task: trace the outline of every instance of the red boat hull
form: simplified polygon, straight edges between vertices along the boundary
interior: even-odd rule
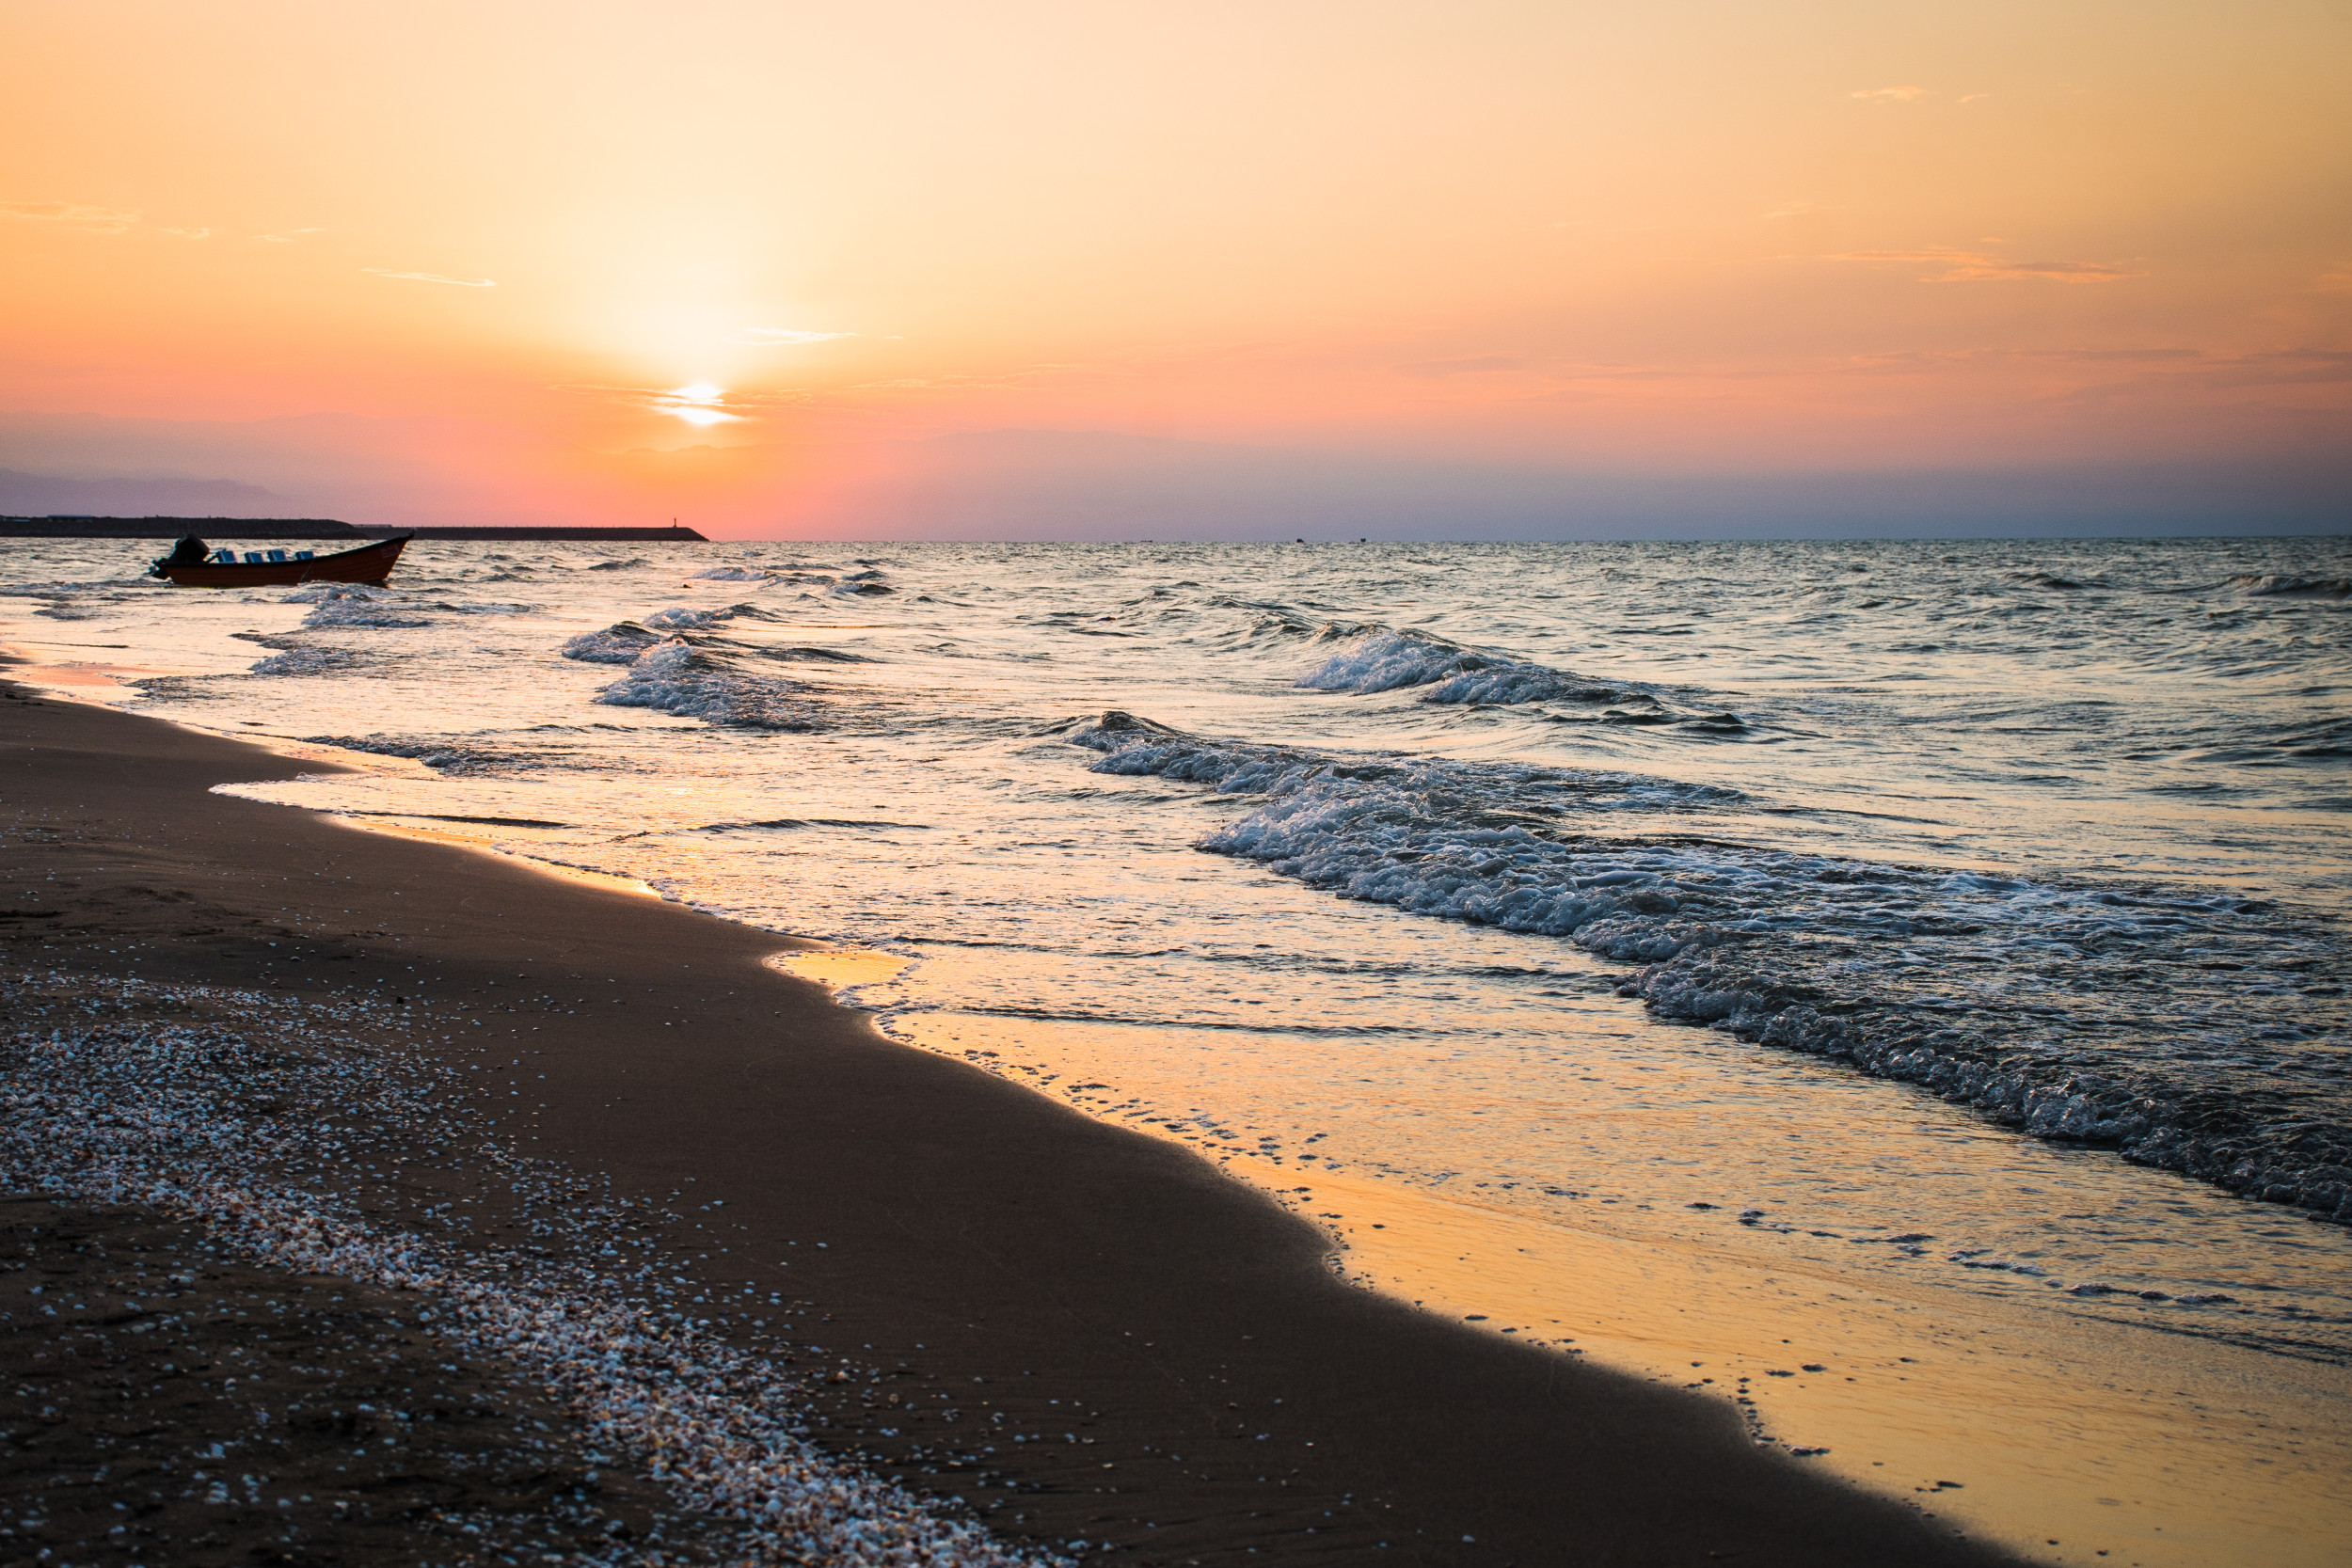
[[[409,540],[407,535],[310,560],[264,562],[159,564],[156,571],[176,585],[221,589],[322,582],[385,583]]]

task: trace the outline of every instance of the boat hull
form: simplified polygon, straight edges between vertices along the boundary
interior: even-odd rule
[[[158,564],[156,573],[179,586],[220,589],[324,582],[383,584],[398,562],[408,538],[405,536],[311,560],[265,562]]]

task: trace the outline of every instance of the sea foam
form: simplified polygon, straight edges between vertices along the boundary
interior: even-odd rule
[[[1687,706],[1657,688],[1635,682],[1604,682],[1531,661],[1486,654],[1424,632],[1334,622],[1322,629],[1317,641],[1347,640],[1348,645],[1294,684],[1306,689],[1364,695],[1418,687],[1420,702],[1437,705],[1568,705],[1579,710],[1567,717],[1574,721],[1679,726],[1718,736],[1743,734],[1750,725],[1733,712]]]
[[[603,689],[595,700],[607,705],[643,707],[722,725],[782,731],[805,731],[819,728],[819,707],[801,683],[746,672],[737,658],[675,638],[651,646],[636,657],[625,677]]]
[[[1923,1085],[2036,1136],[2116,1145],[2125,1156],[2352,1223],[2352,1096],[2328,1064],[2281,1054],[2265,1040],[2311,1038],[2343,1025],[2342,978],[2352,966],[2331,933],[2233,895],[2152,887],[2122,888],[1854,861],[1738,844],[1677,831],[1676,814],[1728,793],[1634,776],[1516,765],[1338,754],[1213,741],[1113,711],[1071,739],[1104,754],[1095,771],[1180,779],[1263,800],[1198,844],[1351,898],[1554,938],[1641,969],[1620,987],[1659,1013]]]

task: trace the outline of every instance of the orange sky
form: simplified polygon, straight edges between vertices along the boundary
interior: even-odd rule
[[[1,467],[49,474],[176,474],[243,481],[367,520],[696,521],[713,532],[926,531],[901,481],[977,432],[1079,432],[1276,450],[1327,467],[1361,454],[1470,468],[1664,473],[2102,466],[2344,451],[2352,362],[2352,11],[2324,3],[1496,3],[739,4],[1,1],[0,98]]]

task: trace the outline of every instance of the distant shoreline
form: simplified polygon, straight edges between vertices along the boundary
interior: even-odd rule
[[[695,529],[681,527],[534,527],[467,526],[403,528],[385,525],[357,525],[334,519],[272,519],[159,516],[139,518],[53,515],[39,517],[0,517],[0,538],[177,538],[188,533],[240,539],[368,539],[412,534],[418,538],[562,541],[707,542]]]

